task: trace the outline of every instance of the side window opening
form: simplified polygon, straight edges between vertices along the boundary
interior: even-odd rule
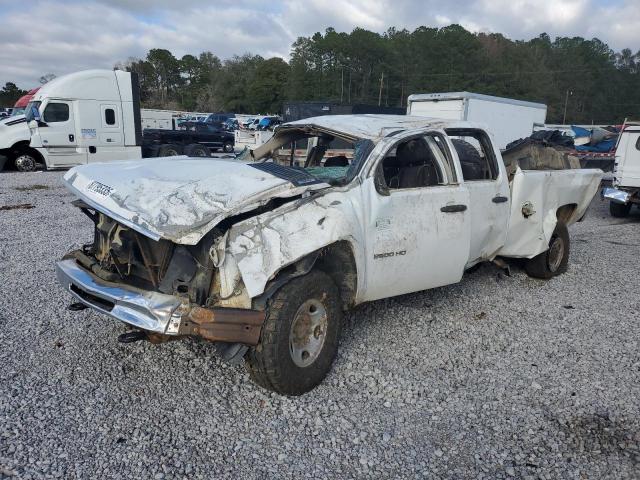
[[[115,110],[111,108],[106,108],[104,111],[106,125],[112,126],[116,124],[116,121]]]
[[[382,170],[387,187],[392,190],[397,189],[417,188],[443,185],[447,183],[443,168],[443,164],[446,160],[433,137],[427,136],[410,139],[402,142],[388,152],[382,163]]]
[[[464,181],[496,180],[498,176],[499,172],[497,161],[492,149],[491,142],[484,131],[473,129],[447,129],[446,131],[451,139],[459,158]]]
[[[43,121],[47,123],[64,122],[69,120],[69,105],[65,103],[49,103],[45,108],[43,115]]]

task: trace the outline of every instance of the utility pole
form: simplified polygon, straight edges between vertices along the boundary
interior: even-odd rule
[[[344,66],[342,66],[341,71],[341,96],[340,101],[341,105],[343,103],[344,91]]]
[[[378,101],[378,106],[381,106],[382,94],[384,78],[384,72],[382,72],[380,80],[379,96]]]
[[[385,106],[388,107],[389,105],[389,96],[390,82],[391,81],[387,80],[386,91]]]
[[[567,112],[568,100],[569,96],[572,95],[572,91],[571,91],[567,89],[566,91],[565,100],[564,110],[563,119],[563,125],[567,124],[566,123],[566,116]]]

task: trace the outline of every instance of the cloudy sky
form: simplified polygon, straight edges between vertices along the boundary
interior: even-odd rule
[[[114,64],[131,56],[142,57],[150,48],[167,48],[177,56],[209,50],[223,58],[247,52],[287,58],[290,45],[298,36],[311,34],[331,26],[342,31],[349,31],[357,26],[381,32],[391,26],[412,29],[420,25],[441,26],[458,23],[473,31],[501,32],[514,39],[528,39],[544,31],[552,35],[598,37],[617,50],[628,47],[635,51],[640,50],[640,0],[449,0],[288,0],[66,0],[32,1],[0,0],[0,85],[12,80],[23,88],[36,87],[38,78],[45,73],[62,74],[88,68],[112,68]]]

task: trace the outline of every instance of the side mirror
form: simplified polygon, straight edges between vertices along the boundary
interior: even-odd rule
[[[38,122],[42,121],[41,120],[40,114],[38,109],[36,106],[32,106],[31,108],[32,118]]]
[[[375,172],[374,179],[374,183],[376,190],[380,195],[385,196],[389,196],[390,192],[385,180],[382,166],[381,162],[377,167]]]

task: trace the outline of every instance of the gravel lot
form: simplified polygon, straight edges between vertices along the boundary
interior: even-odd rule
[[[213,346],[191,340],[155,346],[149,344],[119,345],[115,339],[125,326],[88,310],[73,313],[65,309],[72,299],[56,285],[52,263],[71,248],[91,239],[90,221],[70,205],[72,197],[61,185],[60,172],[0,173],[0,477],[125,478],[344,478],[374,476],[380,478],[640,478],[640,284],[638,280],[640,210],[624,221],[609,217],[606,205],[596,198],[585,221],[571,228],[572,248],[569,273],[548,282],[530,279],[515,265],[510,278],[489,264],[466,276],[461,284],[364,305],[348,316],[338,359],[325,384],[301,398],[283,398],[252,385],[242,366],[229,366],[215,358]],[[32,204],[35,208],[3,210],[4,205]]]

